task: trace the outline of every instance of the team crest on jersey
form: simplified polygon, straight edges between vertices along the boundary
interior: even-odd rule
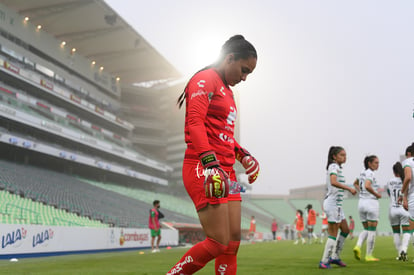
[[[215,93],[212,92],[208,93],[208,98],[210,102],[212,98],[214,94]]]

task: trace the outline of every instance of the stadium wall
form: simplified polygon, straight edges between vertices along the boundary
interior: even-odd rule
[[[66,227],[35,225],[18,225],[0,224],[0,237],[1,244],[0,259],[4,259],[28,257],[56,256],[57,255],[114,251],[132,250],[146,248],[150,247],[151,237],[149,229],[124,228],[97,228],[75,227]],[[171,229],[162,229],[162,237],[160,246],[178,246],[178,231]]]

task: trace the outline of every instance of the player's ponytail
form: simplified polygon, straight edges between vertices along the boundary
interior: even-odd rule
[[[344,149],[340,146],[331,146],[328,153],[328,157],[326,169],[328,170],[330,164],[335,163],[335,161],[334,156],[335,156]]]
[[[401,163],[400,162],[396,162],[393,166],[393,171],[396,176],[400,177],[402,181],[404,181],[405,173],[404,175],[404,170]]]

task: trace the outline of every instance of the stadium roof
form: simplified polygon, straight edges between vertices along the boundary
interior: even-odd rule
[[[42,29],[54,36],[61,41],[65,41],[68,46],[76,48],[76,52],[104,67],[106,72],[120,77],[123,85],[138,83],[163,83],[167,80],[175,80],[180,78],[181,74],[136,31],[127,23],[109,6],[102,0],[37,0],[33,1],[23,0],[0,0],[0,2],[12,9],[24,17],[29,17],[30,22],[36,25],[42,25]]]

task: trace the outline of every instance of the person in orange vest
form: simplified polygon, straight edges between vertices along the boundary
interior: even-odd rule
[[[317,238],[317,237],[314,232],[314,228],[316,223],[316,215],[317,215],[314,209],[312,209],[312,205],[310,204],[308,204],[305,209],[309,210],[308,211],[307,224],[308,235],[308,239],[309,243],[312,243],[312,238],[316,239],[315,240],[316,242]]]
[[[320,237],[320,241],[321,245],[323,243],[325,239],[325,234],[327,237],[328,223],[328,218],[325,212],[321,212],[323,213],[320,216],[321,220],[322,218],[322,223]]]
[[[299,239],[303,240],[302,241],[302,244],[305,244],[306,242],[304,238],[303,237],[302,233],[304,229],[304,224],[303,211],[298,209],[296,213],[296,218],[294,222],[295,225],[296,223],[297,238],[295,242],[294,243],[295,245],[298,244]]]
[[[251,218],[249,231],[248,236],[249,236],[249,240],[252,242],[254,242],[256,230],[256,223],[255,216],[252,216]]]

